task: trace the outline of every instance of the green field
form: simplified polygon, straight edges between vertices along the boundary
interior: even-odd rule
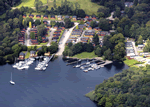
[[[20,7],[23,6],[26,7],[24,6],[30,7],[34,7],[34,1],[36,0],[22,0],[22,3],[16,7]],[[44,3],[42,4],[46,4],[47,2],[47,0],[40,0]]]
[[[129,60],[127,57],[126,60],[124,62],[126,65],[131,66],[135,65],[136,64],[143,64],[133,59]]]
[[[67,0],[73,3],[73,4],[77,2],[78,2],[79,5],[80,3],[80,8],[84,10],[86,13],[87,14],[92,15],[92,13],[98,14],[97,13],[97,11],[100,6],[101,5],[95,4],[97,3],[92,3],[91,0]],[[16,7],[26,6],[30,7],[34,7],[34,1],[36,0],[22,0],[22,3]],[[52,6],[53,8],[53,0],[48,0],[48,6],[49,8],[47,9],[51,9]],[[61,1],[63,0],[56,0],[57,7],[58,6],[62,5],[61,4]],[[47,2],[47,0],[42,0],[43,4],[46,4]]]
[[[90,53],[86,52],[83,52],[79,54],[72,56],[75,58],[80,58],[78,59],[87,58],[92,58],[97,57],[99,56],[95,55],[94,51]]]

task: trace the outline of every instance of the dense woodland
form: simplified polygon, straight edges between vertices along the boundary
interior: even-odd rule
[[[150,105],[150,89],[149,91],[150,85],[150,66],[149,66],[142,68],[144,67],[139,68],[131,67],[129,69],[125,70],[121,73],[116,74],[115,76],[103,81],[104,82],[96,86],[93,95],[90,95],[90,98],[98,103],[98,106],[103,107],[149,107]]]

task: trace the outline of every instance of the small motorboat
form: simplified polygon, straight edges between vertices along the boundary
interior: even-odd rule
[[[47,67],[48,65],[49,64],[44,65]]]
[[[43,67],[43,70],[46,70],[46,67]]]
[[[76,68],[80,67],[80,65],[76,65]]]
[[[89,62],[86,63],[87,65],[91,63]]]
[[[88,72],[88,70],[84,70],[84,72]]]
[[[12,71],[11,73],[11,77],[10,84],[15,85],[15,82],[12,81]]]

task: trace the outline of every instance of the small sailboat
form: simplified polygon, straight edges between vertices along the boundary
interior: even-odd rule
[[[11,73],[11,77],[10,84],[15,85],[15,82],[12,81],[12,71]]]

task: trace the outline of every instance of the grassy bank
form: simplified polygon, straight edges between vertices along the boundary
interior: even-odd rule
[[[91,91],[84,96],[89,97],[93,102],[94,100],[94,93],[96,92],[93,91]]]
[[[25,59],[29,58],[30,56],[30,52],[27,52],[26,57],[25,55]]]
[[[137,61],[133,59],[129,60],[127,57],[126,60],[124,62],[125,64],[131,67],[132,66],[138,64],[142,64],[142,63]]]
[[[95,55],[94,51],[92,52],[88,53],[90,52],[83,52],[79,54],[73,56],[73,58],[80,58],[78,59],[87,58],[92,58],[97,57],[99,56]]]

